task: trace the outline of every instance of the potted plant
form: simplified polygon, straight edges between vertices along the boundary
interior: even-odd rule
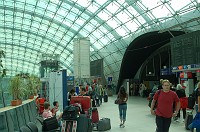
[[[40,79],[35,75],[32,75],[28,77],[27,81],[28,83],[27,82],[28,86],[27,89],[27,93],[29,97],[29,99],[33,99],[35,94],[36,96],[37,94],[37,93],[41,85]]]
[[[11,79],[10,84],[10,94],[12,95],[13,99],[11,102],[11,105],[14,106],[22,104],[22,100],[25,95],[26,91],[27,84],[25,82],[24,78],[19,75],[16,75],[15,77]]]

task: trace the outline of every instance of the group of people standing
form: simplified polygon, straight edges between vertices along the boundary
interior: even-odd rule
[[[79,87],[79,94],[77,94],[77,92],[73,89],[72,89],[67,93],[67,97],[68,105],[70,104],[70,100],[72,96],[78,96],[76,95],[83,96],[90,96],[92,100],[93,106],[93,107],[100,106],[101,102],[102,104],[102,97],[103,99],[104,95],[107,95],[106,86],[105,84],[104,88],[102,85],[98,85],[94,84],[92,86],[88,85],[85,87],[84,88],[81,84]]]

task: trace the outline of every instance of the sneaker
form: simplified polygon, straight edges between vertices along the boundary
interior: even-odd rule
[[[121,128],[124,128],[125,126],[126,125],[122,124]]]
[[[180,122],[180,118],[178,117],[174,117],[174,121],[176,122]]]
[[[121,128],[123,124],[121,122],[119,126],[121,127],[119,128]]]

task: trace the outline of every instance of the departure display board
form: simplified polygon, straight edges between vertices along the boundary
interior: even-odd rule
[[[191,33],[190,33],[179,36],[172,38],[170,44],[171,42],[171,50],[172,66],[186,65],[193,64],[199,64],[200,62],[200,31],[196,31]]]

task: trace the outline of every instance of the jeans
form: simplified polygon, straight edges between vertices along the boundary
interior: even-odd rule
[[[120,120],[123,121],[121,120],[126,121],[126,114],[127,108],[127,104],[119,104],[119,112]]]
[[[156,115],[156,123],[157,127],[156,132],[169,132],[169,128],[171,123],[171,118],[167,118],[159,116]]]
[[[196,114],[198,111],[198,104],[196,104],[195,106]]]

